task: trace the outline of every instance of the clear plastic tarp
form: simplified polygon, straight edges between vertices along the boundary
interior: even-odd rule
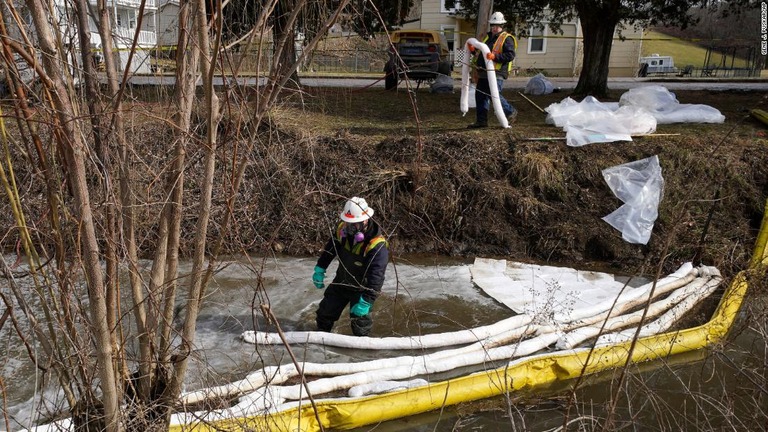
[[[658,206],[662,198],[664,182],[658,156],[651,157],[604,169],[602,175],[616,197],[623,201],[623,205],[602,219],[613,227],[622,232],[622,238],[630,243],[645,244],[649,241],[653,226],[658,214]]]
[[[632,141],[632,135],[641,135],[653,133],[656,129],[656,120],[653,115],[641,107],[633,106],[619,107],[618,103],[603,103],[590,95],[580,102],[567,98],[559,103],[550,105],[546,110],[548,114],[546,122],[563,128],[566,133],[567,145],[576,147],[594,143],[621,141]]]
[[[652,85],[632,89],[622,95],[618,103],[603,103],[590,95],[579,102],[567,97],[562,102],[552,104],[545,109],[547,113],[546,122],[562,128],[566,133],[567,146],[582,146],[587,144],[620,141],[632,141],[632,136],[654,133],[658,124],[690,122],[705,123],[723,123],[726,117],[713,107],[697,104],[680,104],[673,93],[669,92],[664,86]]]
[[[639,106],[650,112],[656,119],[658,124],[683,123],[721,123],[725,122],[725,116],[717,109],[707,105],[699,104],[682,104],[677,101],[675,94],[659,84],[631,89],[622,95],[619,102],[619,106]]]

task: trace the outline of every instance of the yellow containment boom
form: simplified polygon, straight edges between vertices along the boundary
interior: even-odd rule
[[[614,345],[561,351],[522,358],[497,369],[439,382],[420,387],[383,394],[351,399],[323,399],[315,402],[316,412],[308,402],[280,412],[251,417],[216,420],[209,419],[196,423],[171,426],[170,431],[240,431],[244,430],[275,431],[316,431],[323,429],[344,430],[401,418],[439,409],[446,406],[483,399],[542,386],[625,366],[632,342],[628,341]],[[664,358],[701,349],[720,341],[726,336],[738,313],[747,289],[746,270],[737,274],[724,294],[710,321],[700,326],[638,339],[632,351],[631,363],[638,363]],[[768,264],[766,248],[768,241],[768,200],[750,266],[751,270]]]

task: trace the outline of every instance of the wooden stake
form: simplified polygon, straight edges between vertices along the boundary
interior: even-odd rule
[[[551,141],[566,140],[566,137],[535,137],[533,138],[524,138],[521,140],[526,141]]]
[[[646,136],[650,137],[669,136],[678,136],[682,134],[676,133],[672,133],[670,134],[648,134],[636,135],[632,135],[632,137],[646,137]]]
[[[566,137],[534,137],[530,138],[522,138],[521,141],[551,141],[566,140]],[[654,137],[675,136],[679,136],[680,134],[677,133],[673,134],[650,134],[636,135],[632,135],[633,138],[644,137]]]
[[[540,112],[545,113],[546,113],[546,111],[540,107],[530,99],[520,92],[517,93],[521,96],[539,110]]]

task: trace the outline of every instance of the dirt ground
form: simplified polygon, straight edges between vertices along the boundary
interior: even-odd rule
[[[675,270],[681,261],[699,260],[727,271],[745,268],[768,195],[768,128],[750,117],[748,109],[767,107],[763,94],[751,92],[675,92],[680,103],[700,103],[718,108],[726,117],[725,124],[682,124],[658,126],[657,135],[621,142],[573,148],[565,145],[563,130],[547,124],[541,109],[568,96],[567,92],[532,97],[530,102],[513,90],[503,93],[519,110],[517,122],[509,129],[502,129],[491,120],[491,127],[480,131],[465,129],[475,118],[460,116],[458,94],[431,94],[427,90],[387,92],[381,89],[340,89],[314,88],[288,93],[255,133],[243,113],[227,110],[220,132],[220,158],[210,237],[223,240],[223,253],[277,253],[314,256],[326,241],[346,197],[363,196],[375,210],[375,218],[388,235],[394,258],[415,253],[464,257],[489,256],[596,267],[638,273],[655,272],[663,257],[663,271]],[[664,194],[649,245],[629,244],[602,218],[623,204],[609,190],[600,170],[658,154],[665,182]],[[131,134],[137,146],[136,178],[145,179],[139,195],[140,242],[145,255],[153,249],[162,178],[165,153],[170,151],[168,127],[159,120],[138,122]],[[190,149],[182,254],[190,254],[194,242],[199,173],[203,162],[198,149]],[[233,161],[245,158],[248,163],[234,206],[234,224],[226,230],[221,227],[232,185]],[[157,90],[147,90],[140,109],[168,112]],[[13,226],[9,210],[2,208],[3,226]],[[16,249],[12,236],[5,236],[4,250]],[[28,196],[39,196],[39,189],[25,187]],[[610,100],[618,100],[622,92],[612,92]],[[41,214],[42,210],[28,209],[31,214]]]

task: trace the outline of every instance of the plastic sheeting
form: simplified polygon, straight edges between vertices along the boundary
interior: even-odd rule
[[[552,93],[554,90],[554,85],[542,74],[540,73],[529,79],[526,85],[524,92],[525,94],[538,95],[543,95]]]
[[[634,287],[610,274],[598,272],[577,270],[572,268],[510,262],[503,260],[477,258],[471,270],[474,283],[490,296],[516,312],[533,316],[533,322],[542,325],[560,326],[565,323],[580,321],[608,310],[616,303],[629,302],[647,295],[653,285],[649,283]],[[691,263],[685,263],[675,272],[658,281],[656,285],[664,285],[681,280],[695,273]],[[688,278],[682,282],[690,282]]]
[[[654,133],[658,124],[688,122],[721,123],[726,119],[717,109],[704,105],[679,104],[674,94],[662,86],[654,85],[632,89],[622,95],[618,103],[603,103],[590,95],[580,102],[567,98],[546,108],[547,115],[546,122],[562,128],[566,132],[567,146],[582,146],[588,144],[621,141],[632,141],[632,135],[644,135]]]
[[[439,75],[430,86],[430,93],[445,94],[453,93],[454,88],[454,84],[453,80],[450,76],[446,75]]]
[[[570,119],[575,116],[582,113],[610,113],[618,109],[618,103],[609,103],[601,102],[592,96],[588,96],[581,101],[583,102],[578,102],[568,96],[560,102],[552,104],[544,110],[547,112],[546,123],[556,125],[554,126],[565,128],[568,124]]]
[[[622,232],[622,238],[630,243],[645,244],[649,241],[654,224],[658,216],[658,206],[662,198],[664,182],[661,172],[658,156],[654,156],[644,159],[604,169],[602,175],[616,197],[625,203],[619,208],[602,219],[616,229]]]
[[[649,112],[640,107],[633,106],[621,107],[616,103],[602,103],[592,96],[588,96],[579,103],[569,97],[557,104],[552,104],[544,110],[548,112],[547,123],[562,127],[567,134],[567,145],[576,147],[594,143],[621,141],[632,141],[632,135],[639,135],[653,133],[656,129],[656,120]]]
[[[619,106],[636,106],[641,107],[650,112],[656,119],[658,124],[685,123],[724,123],[725,117],[717,109],[707,105],[699,104],[682,104],[677,101],[675,94],[659,84],[631,89],[622,95],[619,102]]]

